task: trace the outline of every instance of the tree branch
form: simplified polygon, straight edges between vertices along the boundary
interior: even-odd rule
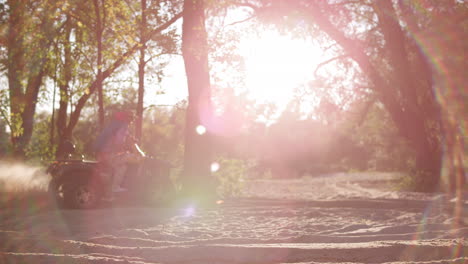
[[[335,27],[328,18],[324,15],[319,6],[311,5],[307,9],[311,19],[325,32],[341,46],[346,52],[360,67],[362,71],[368,75],[370,79],[374,84],[376,91],[380,93],[381,98],[385,105],[395,113],[401,113],[401,109],[398,109],[398,104],[395,97],[390,94],[391,89],[386,81],[372,64],[369,57],[357,43],[351,39],[350,39],[342,32]]]
[[[318,64],[314,72],[314,76],[317,77],[317,73],[319,69],[327,64],[336,60],[337,60],[348,57],[350,56],[347,54],[344,54],[337,56],[325,61]]]
[[[75,107],[75,110],[71,113],[69,121],[67,128],[67,134],[70,134],[77,123],[81,114],[82,109],[91,95],[93,94],[97,87],[97,80],[95,80],[89,85],[88,92],[83,95],[78,101]],[[102,72],[102,80],[105,80],[133,54],[140,48],[140,43],[136,43],[131,47],[123,54],[108,68]],[[150,39],[149,37],[156,34],[159,34],[170,26],[182,17],[183,13],[181,11],[171,19],[159,27],[153,30],[148,33],[148,38],[143,39]]]
[[[225,26],[226,27],[232,26],[243,23],[252,19],[256,17],[255,15],[248,17],[245,19],[231,23]]]

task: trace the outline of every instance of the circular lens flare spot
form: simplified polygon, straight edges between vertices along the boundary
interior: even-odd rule
[[[195,208],[192,206],[190,206],[186,208],[183,211],[183,215],[186,217],[190,217],[195,215]]]
[[[202,135],[206,133],[206,128],[202,125],[198,125],[196,128],[196,133],[200,135]]]
[[[215,162],[211,164],[211,172],[215,172],[219,170],[220,168],[220,164],[216,162]]]

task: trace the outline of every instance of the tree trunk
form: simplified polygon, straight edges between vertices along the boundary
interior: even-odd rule
[[[207,35],[205,27],[204,0],[184,0],[184,15],[182,39],[182,49],[187,79],[189,95],[188,102],[188,107],[186,116],[185,139],[184,165],[183,180],[183,193],[192,198],[204,200],[215,195],[214,183],[211,176],[212,148],[212,142],[209,125],[212,113],[209,69],[208,60],[208,52]]]
[[[147,26],[146,15],[146,0],[141,0],[141,13],[142,19],[141,17],[140,32],[140,56],[138,72],[139,80],[138,94],[138,98],[136,110],[135,131],[135,136],[138,143],[141,143],[142,132],[143,109],[145,86],[145,67],[146,63],[145,59],[146,47],[146,40],[144,37]]]
[[[60,98],[59,107],[56,124],[58,133],[58,147],[55,155],[57,159],[61,159],[65,156],[64,147],[64,142],[71,139],[71,135],[67,136],[65,134],[66,127],[67,121],[67,111],[69,104],[69,85],[71,81],[72,77],[72,59],[71,40],[70,40],[72,28],[71,23],[71,18],[69,15],[65,24],[65,39],[63,49],[63,57],[64,59],[60,73],[59,90],[59,96]]]
[[[34,124],[34,116],[38,99],[38,95],[45,73],[45,67],[47,59],[47,50],[51,42],[49,40],[44,27],[50,26],[47,20],[42,22],[40,29],[44,32],[35,32],[39,36],[33,39],[37,45],[37,53],[29,52],[34,54],[26,61],[26,55],[29,48],[26,43],[25,36],[28,26],[25,20],[25,1],[8,1],[10,15],[8,22],[7,59],[7,65],[10,102],[10,112],[11,120],[10,124],[11,134],[11,139],[14,157],[20,159],[25,158],[26,150],[32,135]]]
[[[27,102],[23,102],[24,94],[24,89],[22,82],[24,79],[24,70],[25,66],[24,55],[24,29],[25,25],[23,8],[25,4],[23,1],[9,1],[10,10],[7,45],[8,45],[7,50],[8,60],[7,64],[10,104],[10,119],[11,140],[13,148],[14,156],[20,158],[25,155],[22,152],[23,147],[21,142],[22,126],[22,120],[21,116],[22,110]]]
[[[98,93],[98,126],[101,131],[104,127],[104,113],[103,90],[103,84],[102,69],[103,65],[102,60],[102,56],[103,50],[102,45],[103,25],[101,17],[101,6],[99,2],[101,0],[93,0],[96,19],[96,29],[95,29],[97,48],[97,72],[96,79],[97,83],[96,85]],[[105,7],[103,4],[102,6],[103,10]]]
[[[415,92],[430,92],[431,87],[417,86],[415,81],[411,75],[411,65],[407,59],[405,48],[405,39],[399,24],[395,20],[396,16],[390,1],[380,0],[377,7],[379,20],[379,28],[384,36],[386,49],[388,53],[387,59],[390,70],[386,76],[377,70],[383,67],[375,67],[369,55],[365,53],[363,47],[357,42],[349,38],[341,31],[334,26],[318,5],[313,5],[308,8],[310,16],[319,27],[342,47],[359,66],[373,84],[374,89],[379,99],[384,105],[401,134],[412,146],[415,152],[415,162],[416,170],[414,175],[420,183],[417,187],[424,191],[432,191],[436,189],[439,181],[441,162],[441,156],[440,143],[437,139],[437,134],[431,126],[438,126],[440,121],[437,110],[428,116],[426,112],[428,108],[436,108],[433,98],[424,98]],[[423,78],[432,78],[428,74]],[[421,99],[426,99],[420,104]]]
[[[29,78],[26,94],[23,95],[19,98],[13,98],[13,101],[19,101],[28,102],[21,105],[19,112],[11,112],[16,116],[21,117],[15,122],[19,122],[21,125],[20,129],[21,133],[16,134],[12,133],[13,151],[13,156],[16,158],[21,159],[25,158],[26,150],[32,136],[34,125],[34,118],[38,97],[40,86],[42,85],[43,75],[44,77],[43,65],[38,68],[42,68],[40,72]]]
[[[438,186],[441,167],[441,159],[440,141],[434,137],[437,136],[433,128],[428,127],[430,122],[435,122],[436,127],[440,129],[440,112],[428,112],[427,109],[436,108],[435,100],[417,100],[424,97],[416,93],[424,94],[427,90],[431,94],[432,87],[425,84],[431,84],[432,76],[429,74],[416,76],[420,80],[428,79],[428,81],[421,81],[415,80],[414,64],[409,61],[410,54],[407,51],[407,47],[406,38],[400,25],[399,20],[395,19],[397,15],[391,0],[380,0],[375,2],[375,8],[379,22],[380,27],[385,41],[384,48],[388,52],[387,58],[390,66],[391,65],[389,78],[394,88],[399,92],[399,96],[398,100],[403,111],[400,113],[390,112],[394,119],[399,120],[398,124],[401,134],[412,144],[416,154],[416,167],[415,176],[419,186],[425,191],[435,191]],[[404,117],[395,117],[400,114]],[[417,56],[416,58],[423,59]]]

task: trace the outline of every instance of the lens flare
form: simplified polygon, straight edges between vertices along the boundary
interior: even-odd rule
[[[195,215],[195,207],[191,206],[186,207],[183,211],[184,214],[182,214],[186,217],[190,217]]]
[[[220,168],[220,164],[216,162],[215,162],[211,164],[211,172],[215,172],[219,170]]]
[[[198,125],[196,128],[196,130],[197,134],[202,135],[204,135],[206,132],[206,128],[202,125]]]

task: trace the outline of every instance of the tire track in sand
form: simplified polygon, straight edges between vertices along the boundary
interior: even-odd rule
[[[112,208],[88,211],[67,211],[37,215],[0,226],[0,263],[227,263],[307,263],[336,264],[340,263],[435,264],[460,264],[468,263],[467,227],[452,225],[451,204],[442,199],[420,194],[391,193],[388,189],[366,190],[361,184],[371,181],[368,176],[339,176],[313,179],[269,181],[252,182],[247,191],[257,190],[255,197],[247,192],[246,198],[229,201],[217,208],[195,210],[191,215],[183,208],[168,209],[160,208]],[[300,190],[309,190],[301,194]]]

